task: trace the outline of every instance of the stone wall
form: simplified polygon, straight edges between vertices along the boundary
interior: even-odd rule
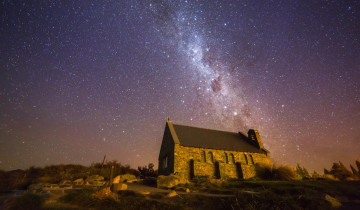
[[[194,176],[208,176],[214,179],[215,175],[215,161],[219,162],[220,175],[221,179],[235,178],[239,177],[237,168],[236,163],[240,163],[242,173],[244,179],[250,178],[255,176],[255,168],[254,164],[259,163],[261,164],[270,163],[269,157],[262,153],[254,153],[231,151],[218,150],[201,148],[185,147],[175,143],[174,148],[174,173],[182,174],[187,177],[190,177],[190,160],[193,159],[194,161]],[[201,156],[204,151],[206,155],[206,163]],[[210,161],[209,152],[212,152],[213,161]],[[234,158],[234,163],[230,155],[233,154]],[[227,155],[227,161],[226,163],[225,152]],[[253,162],[250,160],[252,156]]]

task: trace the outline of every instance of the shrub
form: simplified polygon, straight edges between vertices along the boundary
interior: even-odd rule
[[[89,168],[89,173],[92,175],[100,175],[104,177],[105,179],[109,179],[112,166],[114,166],[113,177],[124,174],[132,174],[136,176],[139,176],[139,172],[135,169],[131,168],[130,167],[129,165],[125,165],[125,166],[115,160],[111,161],[107,161],[103,166],[101,163],[92,163],[90,167]]]
[[[297,177],[296,170],[288,166],[283,165],[277,166],[276,164],[270,165],[272,164],[265,164],[263,165],[256,165],[256,176],[264,180],[295,180]]]
[[[154,165],[153,163],[149,163],[148,166],[138,167],[138,172],[139,170],[140,176],[141,178],[150,177],[157,177],[158,175],[157,170],[154,170]]]

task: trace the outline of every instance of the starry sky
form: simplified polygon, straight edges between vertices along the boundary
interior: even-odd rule
[[[167,117],[174,123],[244,133],[250,128],[258,129],[265,147],[271,151],[271,158],[278,163],[294,166],[299,163],[309,169],[321,172],[324,167],[329,168],[334,161],[341,161],[347,165],[359,158],[360,142],[360,1],[291,0],[273,1],[160,1],[14,1],[2,0],[0,7],[0,169],[7,170],[54,164],[76,163],[86,165],[102,161],[103,156],[135,167],[152,162],[156,164]]]

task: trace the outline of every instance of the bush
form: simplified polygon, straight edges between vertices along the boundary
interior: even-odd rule
[[[132,174],[136,176],[139,176],[139,172],[135,169],[129,167],[131,166],[127,165],[123,165],[115,160],[111,161],[108,161],[104,164],[103,165],[100,163],[94,163],[89,167],[89,171],[90,175],[100,175],[104,177],[105,179],[109,179],[110,177],[111,170],[112,166],[114,166],[113,177],[124,174]]]
[[[265,165],[256,165],[256,176],[264,180],[284,180],[282,181],[296,180],[297,178],[296,170],[288,166],[283,165],[277,166],[276,164],[270,165],[271,164],[267,164]]]
[[[153,163],[149,163],[148,166],[138,167],[138,170],[141,178],[150,177],[157,177],[158,175],[158,174],[157,170],[154,170],[154,165]]]

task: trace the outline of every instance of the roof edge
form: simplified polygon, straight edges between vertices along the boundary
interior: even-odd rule
[[[172,124],[175,125],[176,125],[188,127],[200,129],[209,130],[221,132],[236,134],[238,134],[238,132],[227,131],[215,129],[214,129],[199,127],[186,125],[180,124],[175,123],[177,124]],[[248,137],[242,133],[247,139]],[[171,121],[167,121],[169,122],[173,123]]]
[[[175,130],[173,126],[173,123],[169,120],[168,119],[167,124],[168,126],[171,134],[173,138],[175,144],[180,144],[180,142],[177,135]]]

